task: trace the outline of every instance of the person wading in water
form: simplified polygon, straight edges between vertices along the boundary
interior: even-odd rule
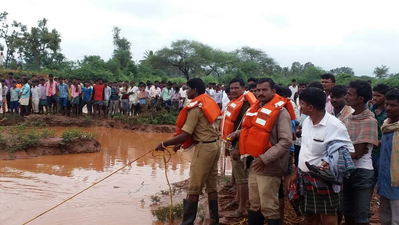
[[[215,122],[217,118],[221,113],[218,105],[209,95],[205,94],[205,84],[200,78],[192,78],[187,83],[188,86],[187,93],[188,98],[193,100],[185,107],[180,112],[176,122],[177,127],[177,131],[174,138],[168,140],[160,143],[156,146],[155,150],[160,151],[164,151],[167,146],[175,145],[174,149],[175,151],[181,147],[185,149],[195,145],[190,170],[190,177],[188,187],[188,198],[183,200],[183,218],[182,225],[193,224],[196,217],[198,207],[199,195],[202,194],[202,190],[205,184],[205,190],[208,195],[209,210],[211,220],[210,224],[219,224],[218,205],[217,182],[218,169],[217,164],[220,153],[218,143],[218,134]]]

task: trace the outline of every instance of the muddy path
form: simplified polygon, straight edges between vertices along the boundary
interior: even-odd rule
[[[135,124],[131,124],[121,121],[109,118],[105,119],[97,119],[99,118],[92,119],[88,117],[83,117],[78,118],[55,115],[44,115],[32,114],[25,117],[18,117],[8,118],[6,117],[0,120],[0,126],[24,125],[29,126],[41,128],[39,127],[99,127],[134,130],[133,131],[149,133],[175,133],[175,125],[161,125],[145,124],[139,125]]]

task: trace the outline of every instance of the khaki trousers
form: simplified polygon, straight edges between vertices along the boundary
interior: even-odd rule
[[[281,181],[281,177],[277,177],[258,175],[254,173],[252,167],[251,167],[249,171],[249,181],[248,179],[249,192],[250,210],[256,212],[261,211],[264,217],[268,219],[280,219],[279,208],[279,201],[278,194]]]

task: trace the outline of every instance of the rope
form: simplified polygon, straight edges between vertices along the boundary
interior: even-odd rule
[[[238,222],[231,224],[234,225],[242,225],[247,224],[248,220],[249,219],[245,218],[244,219]]]
[[[150,150],[144,154],[132,161],[131,161],[122,167],[113,172],[100,180],[96,182],[84,189],[68,198],[60,203],[49,209],[40,214],[35,217],[24,223],[22,224],[24,225],[29,223],[43,215],[49,212],[65,203],[73,198],[77,196],[96,185],[113,175],[115,174],[126,167],[137,161],[150,153],[152,153],[156,150]],[[167,162],[169,162],[171,156],[170,152],[166,150],[169,154],[169,158],[167,161],[164,153],[163,155],[165,166]],[[170,190],[171,190],[168,178],[167,179]],[[167,177],[167,172],[165,167],[165,173]]]
[[[154,157],[158,157],[161,156],[163,160],[164,163],[165,173],[166,180],[169,188],[170,203],[169,214],[169,222],[172,222],[173,220],[173,215],[172,217],[173,211],[173,195],[172,190],[168,176],[167,171],[167,164],[170,160],[172,158],[170,157],[176,153],[175,151],[172,155],[166,148],[165,151],[161,152],[157,151],[152,152],[152,156]],[[165,157],[166,153],[168,153],[168,159]]]

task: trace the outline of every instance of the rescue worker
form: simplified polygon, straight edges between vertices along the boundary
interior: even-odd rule
[[[231,100],[224,110],[223,117],[224,117],[221,123],[222,138],[226,141],[233,140],[227,146],[231,144],[230,153],[232,165],[232,172],[234,179],[235,177],[236,191],[235,200],[229,203],[225,207],[225,209],[232,209],[238,206],[238,209],[233,212],[229,217],[244,217],[247,213],[246,207],[248,199],[248,171],[244,170],[244,164],[240,157],[238,142],[236,139],[236,135],[242,121],[243,116],[250,106],[255,103],[256,97],[250,92],[245,92],[245,82],[240,78],[233,78],[230,83],[230,92]]]
[[[220,113],[220,109],[215,101],[209,95],[205,94],[205,83],[199,78],[192,78],[187,83],[187,93],[188,99],[193,99],[190,103],[182,109],[176,121],[177,131],[174,138],[168,140],[160,143],[156,146],[155,150],[162,151],[168,146],[175,145],[174,149],[175,151],[181,147],[188,148],[195,145],[190,168],[190,177],[188,187],[188,192],[187,199],[183,199],[183,218],[182,225],[193,224],[197,213],[199,196],[202,192],[203,186],[208,194],[208,199],[211,224],[219,224],[217,187],[218,169],[218,163],[220,152],[218,144],[218,133],[215,122]]]
[[[295,113],[291,101],[276,94],[275,83],[271,78],[263,78],[258,81],[256,94],[258,101],[249,108],[244,117],[239,138],[239,147],[241,155],[246,156],[245,167],[249,169],[249,194],[250,208],[248,212],[248,224],[263,224],[266,217],[269,225],[278,225],[282,223],[279,211],[279,189],[282,177],[286,175],[288,166],[289,153],[292,142],[292,135],[291,120],[295,120]]]

